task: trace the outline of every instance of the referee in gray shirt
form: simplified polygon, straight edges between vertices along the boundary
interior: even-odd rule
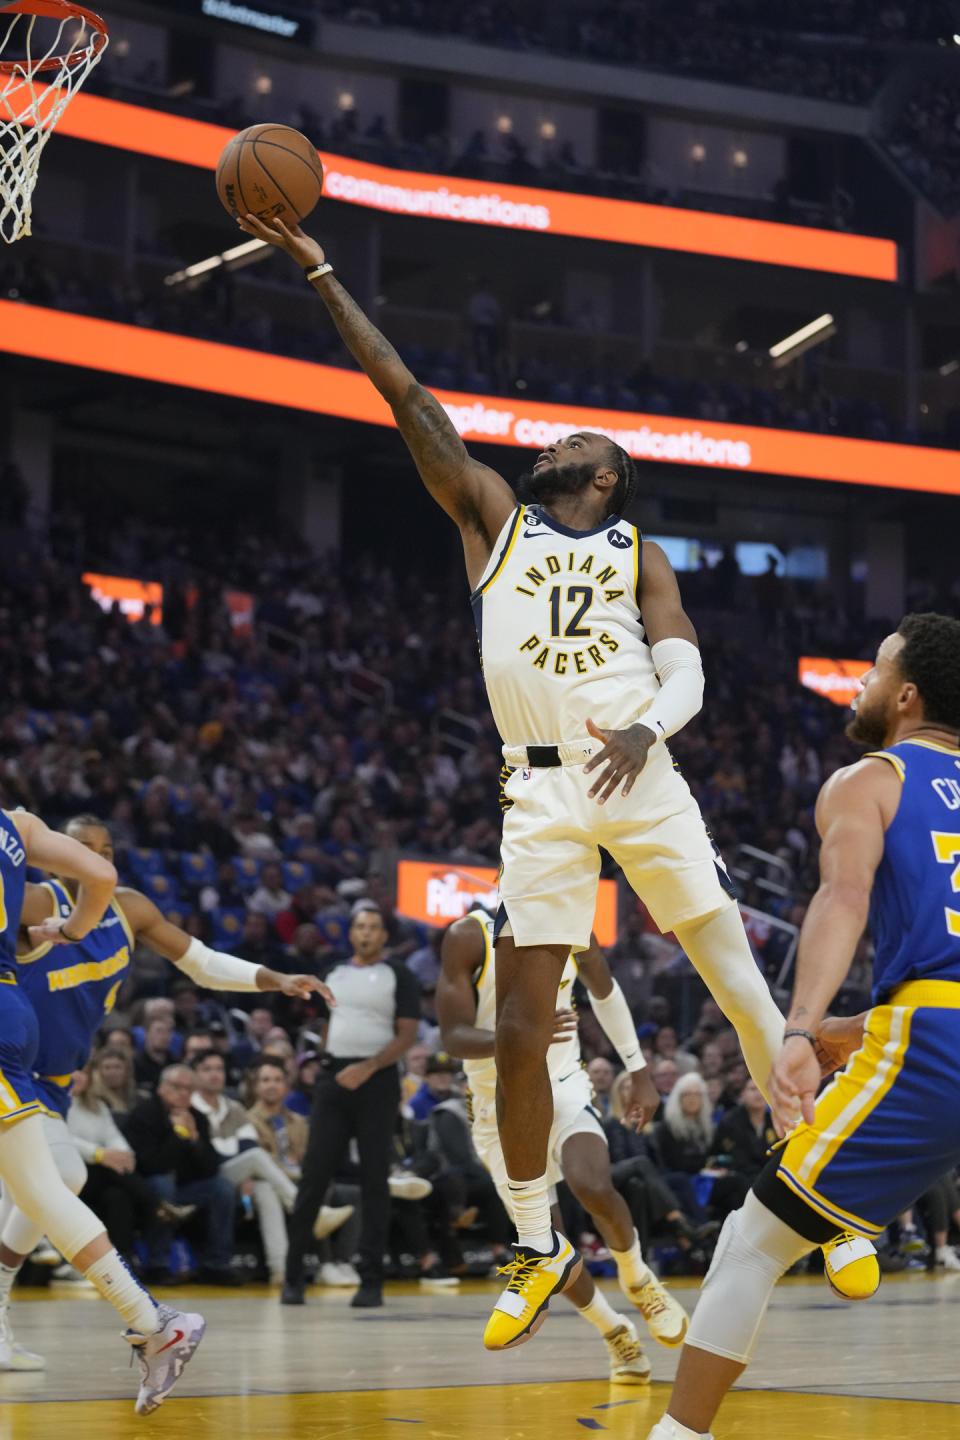
[[[420,1012],[418,981],[402,963],[394,963],[383,956],[388,936],[380,910],[370,906],[357,912],[350,927],[351,958],[335,966],[325,978],[337,999],[327,1029],[326,1044],[311,1111],[309,1135],[295,1207],[289,1221],[289,1248],[281,1304],[304,1304],[303,1256],[312,1238],[312,1228],[328,1188],[347,1153],[350,1140],[356,1138],[359,1153],[362,1215],[359,1271],[362,1284],[351,1300],[353,1307],[382,1306],[383,1256],[389,1232],[389,1177],[400,1098],[398,1062],[415,1041]]]

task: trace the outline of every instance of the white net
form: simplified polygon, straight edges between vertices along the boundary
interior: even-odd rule
[[[107,29],[97,16],[63,0],[15,0],[14,4],[0,9],[0,238],[9,244],[31,234],[31,205],[42,152],[62,114],[101,57],[107,45]]]

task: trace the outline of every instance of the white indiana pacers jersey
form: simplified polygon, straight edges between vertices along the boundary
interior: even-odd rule
[[[484,938],[484,959],[473,980],[477,1001],[476,1028],[494,1031],[496,1023],[496,1002],[493,940],[494,918],[475,910],[467,918],[475,920],[482,930]],[[495,1109],[496,1068],[494,1058],[464,1061],[463,1069],[469,1081],[471,1119],[478,1121],[492,1117]],[[548,1071],[553,1084],[582,1068],[579,1034],[574,1030],[569,1038],[562,1043],[550,1045],[547,1056]],[[561,974],[556,1009],[573,1009],[573,988],[578,974],[576,963],[571,953]]]
[[[587,717],[602,727],[617,729],[635,723],[660,689],[638,605],[642,540],[637,528],[614,515],[592,531],[576,532],[554,521],[538,507],[518,507],[497,539],[489,564],[472,599],[486,687],[495,722],[505,745],[555,744],[585,737]]]

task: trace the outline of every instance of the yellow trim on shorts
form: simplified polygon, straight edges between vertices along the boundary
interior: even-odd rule
[[[2,1070],[0,1070],[0,1119],[5,1118],[14,1113],[19,1112],[31,1106],[38,1106],[40,1102],[36,1101],[23,1102],[17,1092],[6,1078]]]
[[[74,1071],[66,1075],[39,1075],[38,1079],[55,1084],[61,1088],[67,1088],[72,1081]]]
[[[802,1185],[784,1167],[782,1163],[777,1175],[805,1204],[825,1218],[844,1229],[848,1229],[872,1240],[881,1235],[886,1228],[864,1220],[827,1201],[815,1191]]]
[[[13,973],[0,974],[0,983],[15,985],[17,984],[17,976]]]
[[[892,991],[888,1004],[899,1006],[904,1005],[914,1008],[927,1007],[937,1008],[960,1009],[960,983],[946,980],[929,979],[904,982]]]
[[[515,512],[513,522],[504,548],[494,569],[488,578],[477,588],[472,599],[482,595],[487,591],[506,565],[520,531],[520,522],[525,511],[525,507],[521,504]]]
[[[905,784],[905,767],[901,758],[886,751],[876,751],[874,752],[868,752],[861,758],[879,758],[888,762],[895,770],[901,782]]]
[[[899,1006],[881,1006],[871,1012],[863,1046],[853,1057],[850,1064],[817,1101],[814,1125],[800,1125],[790,1138],[783,1154],[781,1165],[802,1187],[813,1189],[819,1176],[840,1149],[844,1141],[850,1138],[888,1094],[901,1072],[909,1044],[912,1009]]]

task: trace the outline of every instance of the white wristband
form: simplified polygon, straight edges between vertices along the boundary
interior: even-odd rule
[[[625,997],[615,978],[610,994],[601,999],[588,992],[591,1005],[598,1020],[606,1035],[617,1051],[623,1064],[628,1071],[637,1071],[646,1068],[646,1061],[641,1048],[634,1021]]]
[[[176,963],[177,967],[202,987],[230,991],[257,991],[261,988],[255,983],[260,966],[231,955],[210,949],[198,939],[194,938],[183,956]]]
[[[660,682],[660,690],[650,706],[639,717],[640,723],[652,730],[658,740],[664,740],[679,730],[701,710],[703,701],[704,677],[699,649],[689,641],[674,637],[670,637],[655,643],[650,649]]]

